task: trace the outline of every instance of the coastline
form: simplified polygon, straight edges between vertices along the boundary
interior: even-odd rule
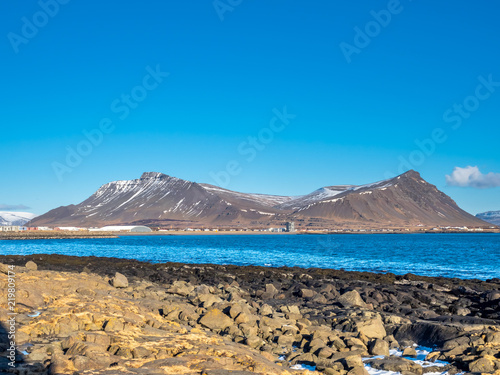
[[[223,236],[259,235],[268,236],[281,236],[304,235],[385,235],[389,234],[393,235],[412,234],[500,234],[500,229],[490,229],[492,230],[474,231],[454,231],[450,230],[442,231],[421,230],[409,231],[397,230],[399,231],[388,231],[384,232],[380,231],[373,232],[369,231],[315,231],[277,232],[255,231],[160,231],[156,231],[144,233],[136,232],[91,232],[83,231],[77,232],[55,231],[13,232],[0,232],[0,241],[5,240],[40,240],[63,239],[87,239],[110,238],[117,238],[123,236]]]
[[[363,374],[367,367],[388,371],[406,371],[420,375],[431,370],[453,372],[462,371],[474,372],[483,365],[491,366],[482,373],[493,373],[500,364],[500,279],[485,281],[409,275],[380,274],[337,270],[170,263],[156,264],[124,259],[35,254],[27,256],[0,256],[0,263],[16,266],[19,276],[19,291],[26,290],[29,294],[18,301],[21,315],[39,311],[40,317],[21,319],[20,332],[21,344],[34,343],[33,347],[18,357],[43,371],[45,364],[54,369],[91,369],[102,375],[115,362],[116,374],[139,365],[150,373],[161,374],[159,367],[183,366],[194,373],[221,374],[217,369],[270,374]],[[434,348],[428,356],[430,367],[423,367],[407,356],[403,358],[394,354],[396,348],[412,353],[413,343]],[[184,349],[180,352],[163,353],[156,349],[165,344],[160,337],[167,337]],[[85,326],[67,321],[72,317],[94,316]],[[117,344],[97,347],[89,341],[97,338]],[[232,360],[218,356],[220,345],[232,353]],[[293,371],[294,365],[315,367],[317,372]],[[195,372],[194,367],[200,361],[209,368]],[[141,356],[133,351],[138,345],[145,348]],[[192,350],[181,345],[189,338]],[[252,358],[250,367],[243,358]],[[127,311],[135,311],[134,320]],[[384,360],[375,359],[381,355],[386,355]],[[440,360],[450,364],[441,367]]]

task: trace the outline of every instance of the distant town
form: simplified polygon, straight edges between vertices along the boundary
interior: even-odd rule
[[[500,232],[499,228],[493,225],[489,227],[448,226],[426,227],[419,225],[412,227],[376,228],[310,228],[296,228],[295,222],[286,222],[281,226],[265,228],[219,228],[215,227],[205,228],[172,228],[152,227],[140,225],[113,225],[101,227],[94,227],[88,228],[84,227],[64,226],[57,227],[35,226],[17,226],[13,225],[7,226],[0,226],[0,232],[7,233],[68,232],[84,234],[108,233],[113,234],[119,233],[154,234],[191,234],[195,233],[200,234],[213,234],[218,233],[223,234],[240,233],[287,233],[310,234],[319,233],[323,234],[328,233],[417,233],[444,233],[449,232],[453,233],[460,232],[466,233],[475,232]]]

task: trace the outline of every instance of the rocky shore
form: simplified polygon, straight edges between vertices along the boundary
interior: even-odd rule
[[[8,265],[16,265],[16,368],[8,366],[9,345],[7,321],[9,312],[6,298],[2,298],[1,314],[4,329],[0,332],[1,372],[23,374],[195,374],[201,375],[296,374],[365,375],[369,369],[421,375],[427,373],[500,373],[500,278],[484,281],[421,277],[410,275],[377,274],[317,269],[249,267],[208,265],[154,264],[120,259],[50,255],[0,256],[0,284],[6,295]],[[417,360],[416,344],[432,348],[425,361]]]

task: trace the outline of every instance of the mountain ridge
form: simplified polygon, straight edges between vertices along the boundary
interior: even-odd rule
[[[299,196],[288,196],[242,193],[207,184],[188,181],[156,172],[145,172],[139,179],[115,181],[103,185],[91,196],[80,204],[59,207],[33,220],[31,225],[88,226],[98,226],[114,224],[136,224],[156,226],[202,227],[206,226],[262,228],[281,224],[285,221],[296,221],[300,228],[330,228],[341,225],[388,226],[417,226],[456,225],[483,226],[488,224],[462,210],[452,199],[424,180],[418,172],[411,170],[396,177],[363,185],[333,185],[320,188],[308,194]]]
[[[489,211],[477,214],[476,217],[480,219],[495,225],[500,225],[500,210],[496,211]]]
[[[0,226],[22,226],[28,222],[36,217],[36,215],[31,213],[25,212],[2,211],[0,211]]]

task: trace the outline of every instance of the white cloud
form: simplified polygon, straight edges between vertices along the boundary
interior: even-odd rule
[[[0,204],[0,210],[5,211],[9,211],[24,210],[29,209],[31,208],[24,205],[21,204],[17,205],[4,204]]]
[[[491,172],[487,174],[482,174],[477,166],[468,166],[464,168],[455,167],[451,175],[446,175],[446,181],[449,186],[471,187],[478,188],[491,188],[500,186],[500,173],[495,173]]]

